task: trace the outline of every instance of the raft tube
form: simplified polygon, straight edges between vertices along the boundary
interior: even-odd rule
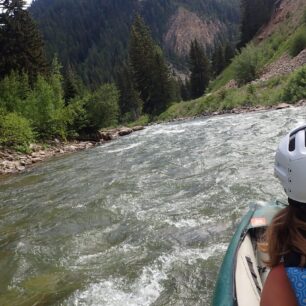
[[[253,204],[248,211],[243,217],[235,232],[233,237],[229,245],[218,275],[211,306],[259,306],[260,302],[260,296],[264,282],[269,272],[269,268],[266,266],[267,254],[261,251],[257,244],[262,241],[263,234],[276,213],[287,205],[276,200],[276,202],[263,204]]]

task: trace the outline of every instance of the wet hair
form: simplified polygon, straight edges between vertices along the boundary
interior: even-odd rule
[[[273,267],[277,266],[282,261],[284,257],[292,252],[300,254],[300,266],[304,266],[306,262],[306,204],[297,202],[288,198],[289,206],[281,210],[273,219],[265,234],[265,243],[266,241],[265,249],[269,255],[269,260],[266,262],[268,266]]]

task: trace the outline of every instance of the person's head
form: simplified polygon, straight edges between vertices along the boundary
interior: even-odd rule
[[[274,218],[266,233],[266,237],[268,244],[268,251],[270,258],[268,265],[273,266],[278,265],[282,257],[292,251],[302,254],[302,260],[301,264],[306,262],[306,125],[303,125],[293,130],[282,139],[278,147],[275,158],[275,164],[274,171],[275,175],[280,181],[288,197],[289,206],[278,213]]]
[[[273,267],[278,265],[283,257],[293,251],[302,255],[300,264],[304,266],[306,259],[306,205],[297,205],[292,203],[280,211],[274,218],[267,230],[265,239],[267,243],[267,251],[269,255],[269,259],[267,263],[269,266]]]
[[[297,202],[306,203],[306,123],[291,131],[281,140],[276,153],[275,158],[275,164],[274,171],[275,175],[280,181],[285,191],[289,198]]]

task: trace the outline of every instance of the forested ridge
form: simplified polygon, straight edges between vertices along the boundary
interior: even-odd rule
[[[56,53],[64,66],[69,65],[73,66],[86,84],[92,86],[108,81],[113,81],[116,73],[127,55],[130,28],[136,14],[140,14],[150,29],[153,38],[162,48],[168,60],[175,66],[189,68],[185,56],[178,56],[165,41],[164,37],[171,23],[171,18],[180,6],[195,13],[203,20],[209,20],[213,22],[221,22],[225,25],[215,38],[215,44],[231,41],[234,46],[238,41],[238,28],[240,16],[239,0],[181,0],[177,1],[169,0],[148,0],[144,1],[132,0],[90,0],[86,1],[78,0],[36,0],[30,8],[31,15],[36,20],[45,40],[47,53],[51,59]],[[201,44],[205,45],[205,37],[203,36]],[[194,34],[190,33],[191,39]],[[213,46],[206,45],[211,49]]]

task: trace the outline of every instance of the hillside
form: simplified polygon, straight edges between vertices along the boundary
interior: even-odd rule
[[[268,108],[283,102],[292,104],[300,102],[306,98],[306,49],[306,3],[302,0],[291,1],[287,0],[278,1],[278,5],[271,18],[258,32],[250,43],[237,54],[230,64],[216,79],[212,81],[205,95],[196,100],[174,104],[164,113],[160,117],[161,121],[182,117],[215,113],[238,112],[244,110]]]
[[[132,0],[52,0],[36,0],[29,10],[42,31],[46,44],[48,54],[51,59],[54,54],[58,54],[60,60],[65,66],[71,65],[75,68],[87,85],[94,86],[113,79],[114,74],[125,58],[127,53],[130,26],[136,13],[140,13],[150,28],[154,38],[162,47],[170,63],[177,68],[184,71],[187,67],[186,56],[189,52],[190,42],[196,38],[209,52],[221,42],[230,41],[233,46],[239,41],[239,23],[240,17],[239,0],[148,0],[144,1]]]

